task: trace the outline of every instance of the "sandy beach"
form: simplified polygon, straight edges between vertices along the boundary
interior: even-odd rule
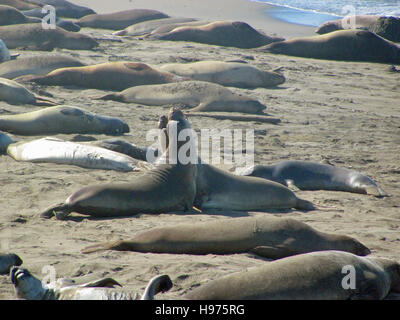
[[[267,113],[282,120],[278,125],[203,118],[191,118],[192,128],[255,129],[255,163],[268,165],[283,160],[305,160],[329,163],[341,167],[354,169],[370,177],[391,196],[384,198],[352,193],[328,191],[295,191],[298,197],[311,201],[320,209],[308,212],[296,210],[261,212],[226,212],[212,211],[193,214],[165,213],[158,215],[142,214],[131,218],[96,219],[74,213],[65,221],[40,219],[40,212],[52,205],[62,202],[73,192],[88,185],[129,182],[133,173],[86,169],[74,166],[17,162],[7,155],[0,156],[0,251],[14,252],[24,260],[23,265],[40,278],[44,276],[42,268],[48,265],[55,267],[57,278],[66,277],[81,283],[103,277],[112,277],[123,285],[124,290],[142,293],[148,281],[157,274],[169,274],[174,286],[168,293],[158,295],[156,299],[179,299],[191,289],[225,275],[263,265],[269,261],[248,253],[228,255],[183,255],[106,251],[85,255],[79,252],[83,247],[110,240],[127,239],[136,233],[156,227],[187,223],[266,215],[291,217],[307,223],[321,231],[352,236],[371,249],[372,255],[400,260],[399,248],[400,244],[400,74],[391,72],[388,64],[318,60],[262,53],[251,49],[241,49],[182,42],[139,40],[135,38],[123,38],[121,42],[107,40],[113,31],[85,28],[79,32],[99,38],[100,46],[92,51],[59,49],[53,51],[68,55],[90,64],[112,61],[135,61],[157,66],[167,63],[206,60],[243,60],[263,70],[271,70],[281,67],[287,82],[274,89],[257,88],[253,90],[230,88],[234,92],[254,97],[267,106]],[[264,12],[269,7],[264,4],[242,0],[143,0],[121,1],[77,0],[73,3],[91,7],[98,12],[110,12],[134,8],[156,9],[173,16],[188,17],[211,20],[223,19],[244,21],[269,35],[273,34],[287,38],[314,34],[314,28],[285,23],[268,17]],[[132,131],[121,138],[143,147],[152,143],[145,140],[147,130],[156,128],[159,116],[168,113],[168,107],[154,107],[91,99],[109,91],[38,85],[26,85],[35,92],[48,92],[58,103],[80,107],[99,114],[121,118],[129,124]],[[41,109],[33,105],[15,106],[0,102],[0,114],[22,113]],[[0,299],[15,299],[15,292],[8,276],[2,275],[0,279]],[[12,135],[16,141],[29,141],[43,136],[28,137]],[[38,51],[17,51],[23,56],[38,55]],[[59,134],[54,137],[70,141],[75,136]],[[111,138],[105,135],[90,135],[98,140]]]

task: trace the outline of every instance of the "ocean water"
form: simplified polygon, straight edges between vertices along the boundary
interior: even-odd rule
[[[269,12],[270,15],[278,19],[293,23],[313,26],[317,26],[324,22],[342,17],[349,14],[354,14],[358,15],[362,14],[377,15],[396,16],[400,17],[400,0],[255,0],[259,2],[264,2],[279,6]]]

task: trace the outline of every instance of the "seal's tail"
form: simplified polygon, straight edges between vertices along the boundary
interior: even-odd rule
[[[110,93],[112,94],[101,95],[103,96],[97,96],[91,97],[91,99],[98,100],[107,100],[118,101],[122,101],[120,97],[116,94],[114,93]]]
[[[299,199],[297,199],[297,203],[295,207],[297,209],[307,211],[311,211],[316,209],[315,205],[311,202],[307,200]]]
[[[92,253],[95,252],[109,250],[108,246],[105,244],[99,244],[95,245],[89,246],[81,250],[81,253],[86,254]]]

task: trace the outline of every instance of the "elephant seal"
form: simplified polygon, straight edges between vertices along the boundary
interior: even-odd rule
[[[66,20],[60,19],[57,15],[56,18],[56,26],[57,26],[65,30],[73,32],[79,32],[81,28],[71,20]],[[41,22],[44,17],[48,15],[48,12],[44,11],[44,13],[41,8],[37,8],[37,9],[28,10],[23,12],[24,15],[30,17],[35,18],[39,18],[39,22]]]
[[[267,263],[263,266],[232,274],[205,284],[189,292],[183,298],[195,300],[243,300],[247,299],[258,300],[340,300],[382,299],[386,297],[390,291],[400,292],[400,263],[388,259],[371,257],[360,257],[351,253],[340,251],[320,251],[293,256]],[[345,278],[350,269],[354,271],[354,287],[348,288],[342,284],[348,285]]]
[[[15,141],[11,139],[8,135],[0,131],[0,154],[5,153],[9,145],[15,142]]]
[[[245,95],[239,95],[220,85],[208,82],[200,81],[185,81],[156,85],[148,85],[132,87],[118,93],[108,94],[97,99],[111,100],[129,103],[134,103],[159,106],[178,104],[193,108],[192,111],[204,111],[208,112],[213,111],[231,112],[258,113],[262,112],[267,107],[258,101]]]
[[[17,9],[13,7],[5,5],[0,5],[0,26],[18,24],[33,23],[37,23],[42,22],[38,19],[25,16],[22,12],[21,12]]]
[[[369,28],[369,30],[386,39],[395,42],[400,42],[400,17],[396,17],[391,16],[387,17],[379,17],[375,23]]]
[[[39,6],[26,2],[28,1],[16,0],[1,0],[0,3],[2,5],[7,5],[15,8],[19,10],[28,10],[33,9],[38,7]]]
[[[50,51],[56,48],[61,48],[75,50],[89,50],[99,45],[98,42],[90,36],[78,33],[70,32],[58,27],[55,29],[44,29],[40,23],[26,23],[28,24],[1,26],[0,29],[0,37],[6,44],[9,49],[24,48],[32,50],[37,50]]]
[[[67,67],[73,67],[84,66],[85,64],[76,59],[65,55],[55,54],[45,54],[43,53],[37,56],[25,57],[20,58],[16,61],[8,61],[0,64],[0,77],[11,79],[24,75],[29,74],[35,75],[40,74],[46,74],[56,69]]]
[[[92,169],[112,170],[125,172],[132,171],[139,171],[140,167],[137,160],[123,154],[99,147],[71,142],[49,137],[44,138],[26,142],[22,142],[14,143],[7,148],[7,154],[17,161],[26,161],[36,163],[51,163],[73,165],[85,168]]]
[[[115,135],[120,135],[129,132],[129,126],[121,120],[116,118],[97,115],[80,108],[64,105],[51,107],[31,112],[12,115],[0,115],[0,130],[20,135],[34,135],[57,134],[63,133],[68,134],[76,134],[93,133]]]
[[[9,254],[1,253],[0,254],[0,273],[1,275],[5,274],[9,274],[10,270],[13,266],[20,266],[23,262],[21,258],[17,255],[13,253],[7,253]]]
[[[275,87],[285,82],[285,77],[277,72],[262,70],[252,65],[234,62],[212,61],[198,61],[200,62],[166,64],[160,67],[160,69],[180,76],[187,77],[193,80],[212,82],[225,86],[230,86],[242,88]]]
[[[0,77],[0,100],[14,105],[29,104],[41,106],[52,106],[56,105],[56,103],[47,98],[36,95],[22,85],[12,80]]]
[[[156,10],[142,9],[133,9],[131,10],[121,11],[112,13],[102,14],[94,14],[88,15],[76,21],[76,25],[77,24],[82,27],[99,28],[105,29],[120,30],[128,27],[134,24],[146,21],[158,19],[169,18],[169,16],[161,12]]]
[[[196,21],[196,19],[190,18],[164,18],[160,19],[152,20],[136,23],[122,30],[117,31],[113,33],[113,35],[122,36],[139,36],[151,33],[151,32],[161,26],[168,25],[175,23],[185,23],[189,22]]]
[[[58,16],[69,18],[73,18],[78,19],[87,15],[93,14],[97,13],[90,8],[82,6],[77,5],[65,0],[27,0],[33,4],[42,7],[46,5],[52,5],[56,10],[57,17]]]
[[[79,190],[70,195],[64,203],[48,208],[40,216],[44,218],[49,218],[55,215],[58,219],[62,219],[72,212],[76,212],[97,217],[131,216],[140,213],[158,213],[176,211],[185,211],[191,209],[196,192],[195,176],[197,167],[192,163],[182,164],[177,156],[180,148],[184,145],[182,141],[177,141],[180,132],[185,129],[190,129],[190,124],[180,110],[171,109],[168,118],[167,133],[176,130],[177,136],[173,135],[167,139],[176,149],[167,148],[161,158],[176,157],[176,163],[158,162],[154,169],[147,171],[142,175],[132,177],[131,182],[126,184],[114,184],[90,186]]]
[[[400,47],[397,45],[369,31],[363,30],[351,30],[341,30],[322,35],[300,38],[296,38],[280,42],[273,43],[256,50],[265,52],[310,58],[350,61],[358,61],[388,63],[400,63]]]
[[[372,25],[376,23],[376,22],[380,16],[368,15],[357,15],[355,16],[350,16],[340,19],[328,21],[319,26],[319,27],[314,31],[319,34],[324,34],[329,33],[334,31],[346,29],[343,25],[343,21],[348,24],[351,22],[355,21],[354,29],[363,29],[368,30]]]
[[[111,278],[104,278],[91,282],[78,285],[72,280],[63,278],[47,285],[44,284],[27,270],[23,268],[13,267],[10,273],[11,282],[14,286],[17,298],[31,300],[138,300],[138,294],[113,288],[116,286],[121,286],[118,282]],[[168,275],[154,276],[149,282],[140,300],[153,300],[155,295],[160,292],[166,292],[172,288],[172,282]]]
[[[155,38],[159,40],[180,41],[186,41],[195,42],[213,45],[243,48],[249,49],[259,47],[278,41],[284,40],[283,38],[271,37],[259,32],[246,23],[239,21],[215,21],[208,24],[199,26],[184,26],[176,28],[165,34],[162,34]]]
[[[287,186],[292,185],[302,190],[325,190],[342,191],[365,194],[371,194],[378,197],[387,196],[387,194],[370,178],[356,171],[325,164],[316,163],[307,161],[283,161],[271,166],[258,165],[247,168],[241,172],[242,175],[249,176],[258,177],[274,181]]]
[[[244,217],[192,224],[183,224],[170,227],[161,227],[142,232],[127,240],[116,241],[90,246],[83,249],[81,253],[90,253],[103,250],[111,250],[179,254],[232,254],[250,252],[266,258],[277,259],[306,252],[329,250],[341,250],[360,255],[368,255],[371,251],[358,241],[348,236],[324,233],[318,231],[304,223],[290,218],[262,217]]]
[[[166,25],[160,26],[155,29],[148,34],[143,36],[145,37],[143,38],[150,39],[154,39],[156,40],[160,35],[169,33],[171,31],[176,28],[186,26],[200,26],[205,25],[210,23],[210,21],[207,21],[201,20],[199,21],[186,22],[176,23],[171,23]]]
[[[71,85],[79,87],[107,90],[123,90],[133,86],[174,82],[183,80],[183,78],[167,72],[155,70],[146,64],[142,63],[126,62],[109,62],[95,65],[80,67],[61,68],[54,70],[46,75],[26,76],[16,79],[19,81],[30,81],[46,85],[55,85],[62,86]]]

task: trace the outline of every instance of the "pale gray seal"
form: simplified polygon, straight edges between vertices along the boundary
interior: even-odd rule
[[[387,40],[369,31],[349,29],[350,30],[341,30],[322,35],[300,38],[294,38],[289,40],[273,43],[256,50],[264,52],[311,58],[334,60],[375,62],[386,63],[400,63],[400,47],[394,43]]]
[[[105,29],[120,30],[128,27],[131,25],[145,21],[165,18],[169,18],[169,16],[161,12],[156,10],[142,9],[133,9],[111,13],[99,14],[91,14],[83,17],[75,22],[81,27],[100,28]]]
[[[21,258],[17,255],[13,253],[0,253],[0,273],[1,275],[5,274],[9,274],[10,270],[13,266],[20,266],[23,262]]]
[[[0,77],[11,79],[24,75],[30,74],[35,75],[42,74],[46,74],[56,69],[66,67],[73,67],[84,66],[85,64],[74,58],[64,55],[48,53],[41,53],[40,55],[27,57],[22,57],[17,60],[12,61],[8,61],[0,64]]]
[[[356,193],[369,194],[380,197],[387,195],[372,179],[356,171],[344,168],[337,167],[330,165],[306,161],[282,161],[270,166],[258,165],[247,168],[241,172],[242,175],[262,178],[277,182],[287,186],[293,185],[302,190],[324,190],[343,191]]]
[[[49,99],[35,94],[20,84],[15,81],[8,79],[0,77],[0,100],[15,105],[29,104],[41,106],[53,106],[57,104],[57,103]]]
[[[195,180],[196,168],[192,163],[182,164],[177,156],[177,163],[157,163],[154,169],[147,171],[142,175],[132,177],[130,183],[124,184],[113,184],[90,186],[79,190],[70,195],[65,202],[47,209],[40,216],[44,218],[49,218],[55,215],[58,219],[63,219],[72,212],[76,212],[92,216],[101,217],[131,216],[140,213],[156,213],[176,211],[185,211],[191,209],[196,192],[196,184]],[[167,132],[175,128],[178,135],[182,130],[190,128],[190,124],[184,117],[183,113],[179,110],[171,109],[168,119]],[[175,141],[176,150],[167,149],[162,157],[168,158],[171,154],[176,156],[184,142],[176,140],[179,135],[168,137],[169,141]]]
[[[58,27],[55,29],[44,29],[41,23],[26,23],[28,24],[1,26],[0,29],[0,37],[5,43],[9,49],[24,48],[32,50],[39,50],[50,51],[56,48],[62,48],[74,50],[89,50],[99,45],[98,42],[90,36],[78,33],[70,32]]]
[[[343,300],[351,299],[355,300],[368,299],[384,299],[391,291],[400,292],[400,263],[388,259],[371,257],[361,257],[342,251],[322,251],[297,255],[267,263],[263,266],[232,274],[209,282],[194,289],[185,295],[185,299],[202,300],[242,300],[246,299],[257,300]],[[353,270],[354,287],[349,287],[345,278],[349,270]]]
[[[161,253],[180,254],[232,254],[250,252],[268,258],[276,259],[307,252],[329,250],[338,250],[350,252],[359,255],[368,255],[371,251],[355,239],[344,235],[329,234],[318,231],[304,223],[290,218],[264,217],[245,217],[190,224],[180,224],[175,226],[154,228],[137,234],[132,239],[104,243],[84,248],[81,253],[90,253],[105,250],[110,250]]]
[[[56,85],[60,86],[71,85],[79,87],[109,90],[123,90],[133,86],[151,84],[157,84],[181,81],[183,78],[167,72],[157,70],[143,63],[127,62],[110,62],[82,67],[73,67],[56,69],[45,75],[29,76],[29,75],[16,79],[19,81],[30,81],[46,85]]]
[[[166,64],[160,67],[160,69],[180,76],[187,77],[193,80],[212,82],[225,86],[230,86],[242,88],[275,87],[285,82],[285,77],[277,72],[262,70],[252,65],[234,62],[212,61],[198,61],[200,62]]]
[[[254,48],[269,44],[273,42],[285,40],[283,38],[271,37],[259,32],[246,23],[239,21],[215,21],[206,25],[196,26],[184,26],[176,28],[167,33],[158,35],[154,35],[154,38],[159,40],[180,41],[186,41],[195,42],[213,45],[233,47],[244,48]]]
[[[10,274],[11,281],[14,286],[17,297],[21,299],[32,300],[139,300],[138,293],[129,292],[118,289],[114,289],[114,286],[121,286],[118,282],[111,278],[104,278],[91,282],[78,285],[72,280],[63,278],[47,285],[44,284],[27,270],[23,268],[13,267]],[[172,282],[168,275],[154,276],[149,282],[140,300],[153,300],[155,295],[160,292],[166,292],[172,288]]]
[[[141,166],[137,160],[126,155],[103,148],[95,146],[81,144],[50,137],[47,137],[27,142],[23,141],[8,146],[7,150],[7,154],[17,161],[27,161],[35,163],[51,163],[73,165],[85,168],[94,169],[111,170],[128,172],[131,171],[140,171],[140,168],[146,167],[145,165]]]
[[[372,15],[358,15],[354,16],[347,16],[344,18],[328,21],[319,26],[315,31],[316,33],[320,34],[324,34],[339,30],[343,30],[348,26],[343,26],[343,20],[347,24],[354,29],[369,29],[377,21],[380,16]],[[354,22],[354,25],[350,25],[350,22]]]
[[[112,34],[122,36],[139,36],[148,34],[160,27],[165,25],[169,25],[175,23],[185,23],[189,22],[196,21],[196,19],[190,18],[164,18],[160,19],[152,20],[136,23],[122,30],[117,31]]]
[[[73,18],[78,19],[87,15],[97,13],[93,9],[86,7],[77,5],[65,0],[29,0],[29,2],[38,6],[42,7],[46,5],[50,5],[55,7],[57,16],[69,18]]]
[[[39,135],[64,133],[68,134],[75,133],[94,133],[114,135],[120,135],[129,132],[129,126],[123,121],[117,118],[102,116],[92,113],[80,108],[69,106],[55,106],[27,113],[11,115],[0,115],[0,130],[20,135]]]
[[[220,85],[208,82],[200,81],[185,81],[165,84],[136,86],[117,93],[108,94],[98,98],[98,99],[119,101],[127,103],[134,103],[157,106],[170,105],[175,104],[193,108],[190,111],[203,111],[208,112],[212,111],[231,112],[254,113],[260,113],[267,107],[255,99],[241,94],[237,94],[226,88]]]

